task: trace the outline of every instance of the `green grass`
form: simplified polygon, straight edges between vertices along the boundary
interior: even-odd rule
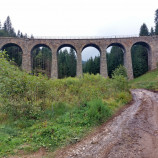
[[[131,100],[131,96],[129,90],[128,81],[122,76],[116,76],[114,79],[104,78],[99,75],[92,75],[86,74],[81,78],[69,78],[58,80],[51,80],[41,75],[37,76],[33,76],[21,71],[16,66],[12,65],[5,59],[3,54],[1,54],[0,59],[0,117],[0,157],[22,153],[24,154],[36,151],[40,148],[43,147],[50,151],[53,151],[63,146],[77,142],[90,131],[94,128],[107,120],[121,107]]]
[[[7,124],[5,123],[0,126],[0,155],[2,156],[13,155],[18,153],[21,151],[26,154],[37,150],[41,147],[43,147],[50,151],[54,151],[56,148],[75,143],[80,140],[84,135],[94,127],[97,126],[107,120],[114,112],[114,108],[115,110],[119,107],[123,105],[123,104],[120,100],[119,104],[116,102],[112,104],[109,104],[100,100],[93,100],[82,106],[78,106],[73,108],[67,111],[67,108],[63,108],[58,111],[50,116],[44,117],[44,119],[36,120],[37,121],[31,120],[21,120],[11,121]],[[43,113],[43,115],[47,115]]]
[[[106,121],[122,107],[131,100],[131,95],[129,91],[130,88],[143,88],[147,89],[158,90],[158,69],[147,73],[133,80],[128,83],[127,79],[122,76],[116,76],[112,79],[106,79],[98,75],[92,75],[86,74],[81,78],[69,78],[57,80],[51,80],[41,75],[37,76],[33,76],[21,71],[16,66],[12,65],[5,59],[3,54],[1,54],[0,59],[0,120],[0,157],[4,157],[10,155],[27,154],[36,151],[42,147],[51,152],[61,147],[78,142],[81,139],[97,126]]]
[[[141,88],[147,89],[154,90],[158,91],[158,69],[155,69],[155,70],[148,72],[145,74],[135,79],[130,81],[130,84],[132,89]]]
[[[98,75],[92,75],[86,74],[81,78],[69,78],[57,80],[51,80],[41,75],[37,76],[33,76],[21,71],[16,66],[12,65],[5,59],[3,53],[0,56],[0,121],[0,157],[4,157],[10,155],[27,154],[36,151],[42,147],[52,152],[58,148],[77,142],[97,126],[106,121],[123,106],[131,100],[131,95],[129,91],[130,88],[143,88],[147,89],[158,90],[158,69],[147,73],[140,77],[133,80],[128,83],[127,79],[122,76],[116,76],[112,79],[106,79]]]

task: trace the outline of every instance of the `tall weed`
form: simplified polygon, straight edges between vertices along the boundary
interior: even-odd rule
[[[93,100],[87,103],[88,107],[87,115],[90,120],[90,122],[93,122],[93,124],[96,123],[100,123],[104,121],[109,118],[112,114],[112,112],[106,103],[103,103],[102,100]]]

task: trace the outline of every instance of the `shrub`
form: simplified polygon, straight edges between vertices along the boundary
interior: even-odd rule
[[[65,113],[70,110],[70,106],[67,104],[63,102],[58,102],[56,103],[52,106],[52,108],[53,114],[57,116],[63,115]]]
[[[118,76],[114,76],[113,79],[113,84],[116,91],[128,91],[129,90],[129,86],[127,78],[124,77],[120,75]]]
[[[98,123],[102,122],[106,120],[110,117],[112,113],[110,109],[107,104],[103,103],[102,100],[93,100],[87,103],[88,108],[87,115],[90,120],[90,122]]]
[[[32,119],[36,119],[39,112],[45,110],[48,105],[49,107],[52,102],[52,100],[49,91],[49,83],[47,83],[47,79],[44,77],[40,75],[38,77],[29,75],[26,73],[21,71],[14,65],[10,65],[10,64],[5,57],[5,53],[0,53],[0,69],[1,67],[0,76],[0,90],[1,92],[0,97],[1,111],[2,111],[8,115],[15,119],[23,118]]]
[[[124,91],[128,91],[129,87],[128,84],[127,75],[126,68],[124,66],[120,65],[119,67],[114,70],[112,76],[113,82],[115,89],[115,90]]]
[[[125,67],[121,65],[117,67],[112,73],[112,78],[115,78],[115,76],[122,76],[126,78],[127,78],[127,72]]]

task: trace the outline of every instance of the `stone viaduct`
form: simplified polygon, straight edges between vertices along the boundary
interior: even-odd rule
[[[83,49],[89,46],[92,46],[99,50],[100,54],[100,74],[105,77],[108,77],[107,68],[106,53],[106,49],[111,46],[117,46],[121,47],[124,53],[124,66],[126,67],[128,76],[129,79],[133,79],[133,72],[131,54],[131,47],[137,44],[140,44],[146,47],[148,51],[148,64],[149,70],[152,70],[156,68],[156,65],[158,61],[158,36],[140,36],[142,37],[138,37],[116,38],[103,38],[73,39],[35,39],[25,38],[27,39],[20,38],[4,37],[0,37],[0,49],[3,50],[3,48],[7,45],[15,45],[19,46],[22,50],[22,68],[28,72],[30,72],[32,68],[31,65],[31,53],[33,49],[39,46],[45,46],[50,48],[52,52],[52,56],[51,77],[54,78],[58,78],[57,56],[57,54],[58,50],[64,47],[71,47],[76,51],[77,57],[77,68],[76,72],[77,76],[82,76],[82,53]]]

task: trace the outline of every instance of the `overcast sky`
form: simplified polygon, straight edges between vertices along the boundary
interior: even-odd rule
[[[115,35],[119,36],[134,35],[139,34],[140,26],[144,23],[146,23],[150,31],[151,26],[154,26],[154,18],[155,10],[158,9],[158,0],[95,0],[24,0],[2,0],[0,4],[0,19],[3,24],[7,16],[9,15],[11,19],[13,27],[15,28],[16,32],[19,30],[29,35],[33,34],[35,36],[111,36]]]

